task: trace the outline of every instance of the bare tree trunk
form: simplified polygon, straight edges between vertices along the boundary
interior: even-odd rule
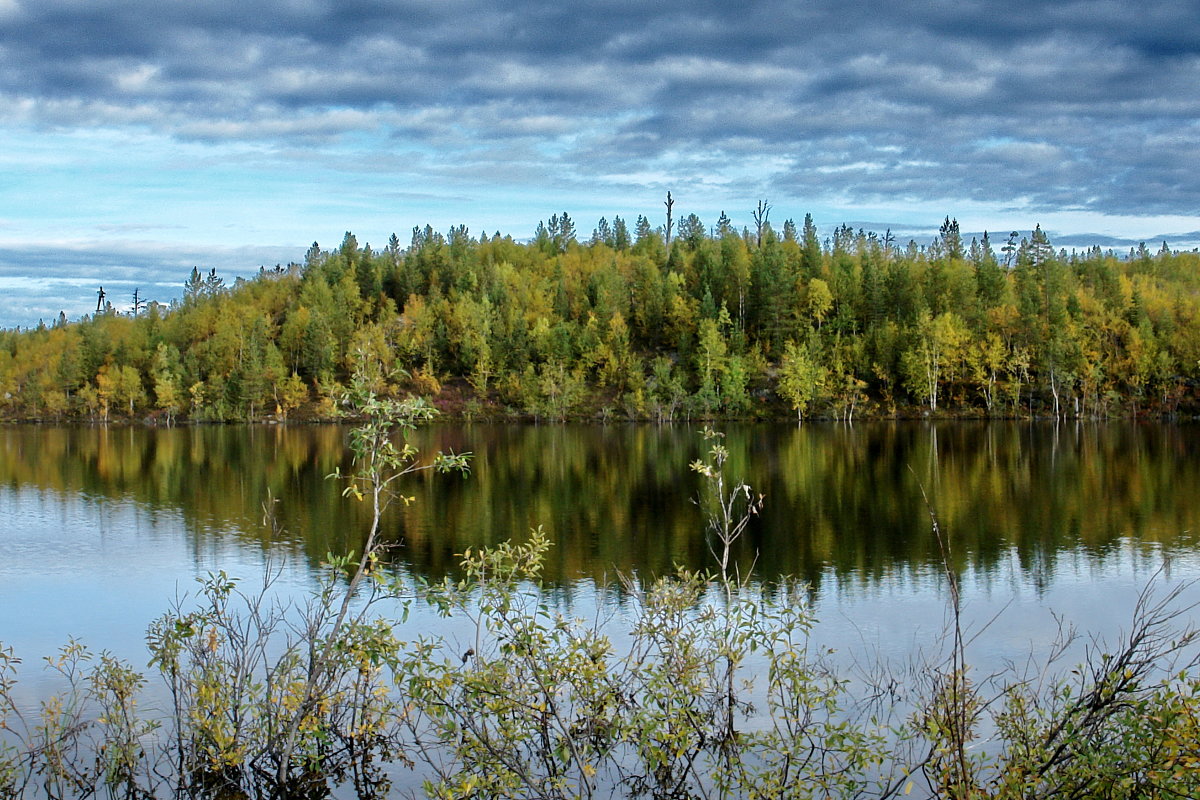
[[[673,224],[673,199],[670,191],[668,191],[665,202],[666,210],[665,247],[669,258]]]

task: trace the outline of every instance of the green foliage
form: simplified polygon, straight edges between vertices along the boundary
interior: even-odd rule
[[[379,568],[378,523],[392,500],[413,501],[395,490],[398,481],[421,470],[466,472],[469,454],[438,454],[427,464],[402,436],[435,415],[421,398],[387,399],[373,393],[378,367],[362,362],[345,401],[364,421],[350,434],[355,470],[345,477],[336,471],[331,477],[345,480],[344,496],[370,501],[373,515],[361,556],[330,557],[322,584],[297,621],[284,609],[265,606],[270,577],[259,594],[244,594],[222,571],[202,583],[203,607],[193,611],[175,610],[156,621],[148,634],[152,662],[166,681],[174,702],[173,743],[177,784],[194,792],[242,791],[264,796],[304,796],[322,792],[328,781],[350,781],[361,796],[385,795],[389,784],[380,764],[403,756],[386,727],[402,708],[388,690],[387,670],[397,665],[400,649],[391,624],[375,610],[386,600],[398,600],[405,590]]]
[[[953,312],[947,311],[935,317],[924,311],[918,318],[913,343],[901,358],[905,385],[914,396],[920,397],[927,403],[931,411],[937,411],[939,398],[945,385],[959,378],[966,355],[969,334],[961,318]]]
[[[818,396],[826,381],[826,370],[812,358],[806,345],[788,341],[781,364],[778,391],[796,411],[798,421],[802,421],[811,404]]]
[[[345,383],[356,367],[354,353],[367,346],[418,383],[406,388],[450,399],[468,393],[485,406],[499,400],[532,417],[587,416],[618,401],[636,416],[663,418],[663,408],[647,396],[655,359],[670,358],[699,416],[783,415],[799,408],[780,388],[778,375],[787,341],[806,342],[811,357],[861,352],[830,377],[828,404],[817,402],[810,411],[849,418],[853,408],[960,414],[1090,416],[1147,413],[1171,414],[1199,408],[1200,360],[1200,254],[1160,251],[1057,253],[1040,227],[1011,237],[998,260],[989,240],[965,242],[951,217],[927,246],[896,247],[891,237],[838,226],[825,247],[808,215],[801,231],[785,223],[782,241],[764,220],[755,237],[743,238],[725,216],[710,235],[693,215],[683,215],[671,251],[643,216],[633,237],[620,217],[600,223],[588,244],[577,241],[572,219],[555,213],[528,245],[498,235],[476,239],[461,225],[444,234],[418,227],[407,250],[395,236],[377,253],[347,234],[335,251],[312,246],[304,264],[269,270],[229,288],[213,271],[193,270],[182,300],[170,308],[127,317],[108,310],[55,328],[8,333],[0,358],[0,414],[10,418],[71,416],[122,420],[149,412],[166,419],[250,419],[329,415],[328,391],[286,407],[280,397],[298,398],[292,375],[309,388]],[[579,382],[566,403],[545,397],[545,364]],[[748,402],[762,379],[782,401],[766,407]],[[883,329],[892,352],[883,359],[875,351]]]
[[[845,690],[808,655],[806,634],[811,623],[804,587],[791,581],[759,587],[727,574],[711,576],[684,571],[647,583],[628,578],[623,585],[625,611],[610,632],[626,631],[620,650],[604,625],[566,616],[551,604],[538,583],[548,542],[539,528],[523,543],[463,554],[463,578],[428,588],[424,596],[444,613],[469,618],[474,638],[457,649],[435,639],[418,642],[400,683],[413,702],[405,721],[419,747],[415,755],[432,773],[425,790],[432,797],[527,797],[658,796],[797,797],[850,796],[881,785],[869,773],[883,763],[884,743],[878,732],[843,719]],[[742,532],[759,501],[743,483],[726,490],[724,449],[717,441],[695,466],[718,513],[713,518],[713,534],[723,552],[722,569],[728,570],[728,549]],[[765,714],[751,707],[749,696],[765,697]]]

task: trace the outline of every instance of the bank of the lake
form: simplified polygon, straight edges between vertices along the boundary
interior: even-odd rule
[[[185,295],[176,302],[128,309],[100,304],[94,314],[24,331],[0,331],[0,419],[248,421],[335,417],[356,375],[378,393],[424,396],[463,418],[654,420],[907,417],[920,414],[988,418],[1169,418],[1200,413],[1200,252],[1056,250],[1039,226],[996,250],[986,238],[966,245],[949,218],[936,241],[899,247],[885,237],[840,226],[823,244],[813,225],[766,226],[753,237],[725,226],[670,240],[645,224],[636,240],[597,233],[586,243],[568,232],[524,242],[507,235],[475,236],[463,225],[443,233],[417,227],[407,248],[394,236],[386,251],[371,250],[348,232],[338,248],[311,247],[303,264],[281,265],[230,286],[213,270],[179,276]]]

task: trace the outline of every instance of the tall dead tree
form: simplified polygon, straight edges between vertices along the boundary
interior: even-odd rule
[[[665,202],[666,210],[666,227],[665,244],[668,255],[670,251],[673,223],[673,199],[670,191],[668,191]]]
[[[768,223],[769,214],[771,207],[765,199],[759,201],[753,215],[756,226],[756,246],[761,247],[762,241],[763,229]]]

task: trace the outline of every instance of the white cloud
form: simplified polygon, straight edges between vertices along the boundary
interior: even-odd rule
[[[1046,164],[1060,162],[1067,157],[1062,148],[1048,143],[1006,140],[988,140],[978,144],[979,153],[987,158],[1020,164],[1042,163]]]
[[[154,80],[160,74],[160,67],[150,64],[140,64],[134,67],[119,72],[113,76],[113,83],[120,91],[130,93],[144,92],[149,88]]]

